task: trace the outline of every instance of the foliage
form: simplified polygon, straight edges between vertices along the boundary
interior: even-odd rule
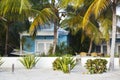
[[[61,70],[60,63],[61,59],[59,58],[57,58],[53,63],[53,70]]]
[[[0,59],[0,67],[4,62],[2,60],[1,56]]]
[[[39,60],[38,58],[37,58],[33,55],[26,55],[26,56],[19,60],[24,66],[24,67],[28,69],[32,69],[36,64]]]
[[[69,46],[64,43],[66,42],[63,42],[61,43],[56,46],[55,55],[58,56],[62,56],[66,54],[72,54],[73,53],[73,49]],[[53,46],[51,46],[49,52],[49,54],[52,54]]]
[[[76,64],[74,59],[68,56],[64,56],[62,57],[60,59],[60,57],[56,59],[53,63],[53,70],[60,70],[64,72],[65,73],[70,73],[68,72],[74,68]],[[69,70],[69,66],[70,64],[70,68]]]
[[[85,66],[87,70],[88,68],[88,71],[90,74],[94,74],[106,72],[107,68],[106,66],[107,64],[107,60],[103,59],[97,59],[91,60],[93,59],[88,59]]]

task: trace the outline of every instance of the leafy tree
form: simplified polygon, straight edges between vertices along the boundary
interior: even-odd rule
[[[27,16],[28,12],[27,14],[28,11],[29,13],[30,5],[28,0],[16,0],[18,1],[13,0],[9,0],[5,1],[6,0],[1,0],[0,3],[0,15],[5,21],[5,25],[4,25],[6,32],[5,48],[5,56],[7,56],[8,47],[7,49],[8,44],[8,40],[9,28],[11,24],[17,20],[22,20],[20,19],[24,20],[22,19]]]
[[[111,55],[110,60],[110,70],[113,70],[114,68],[114,57],[115,47],[115,43],[116,35],[115,37],[116,33],[116,6],[120,4],[120,0],[93,0],[91,4],[90,2],[90,5],[87,11],[86,12],[85,16],[84,14],[83,25],[83,29],[84,29],[89,21],[89,19],[92,14],[95,15],[96,19],[102,12],[102,11],[107,9],[110,4],[112,8],[112,39],[111,50],[110,57]],[[64,3],[62,4],[67,5],[73,2],[75,2],[71,5],[75,5],[73,6],[78,7],[83,5],[85,4],[80,2],[82,1],[83,2],[87,0],[78,0],[80,1],[76,0],[76,1],[71,0],[67,0],[65,1],[63,0],[63,1]],[[77,4],[74,4],[75,3]]]
[[[80,14],[83,12],[84,8],[82,8],[87,6],[84,6],[80,8],[79,8],[76,10],[73,9],[75,8],[70,8],[70,6],[66,7],[69,9],[68,13],[66,14],[68,14],[66,19],[62,21],[62,25],[66,26],[70,26],[68,27],[73,31],[71,32],[75,32],[74,33],[80,30],[81,29],[82,29],[82,23],[81,23],[83,19],[83,14]],[[95,23],[95,21],[92,21],[95,19],[90,20],[93,22],[88,21],[90,22],[86,25],[88,26],[84,28],[86,29],[82,30],[82,34],[81,32],[82,35],[81,38],[82,40],[81,41],[82,43],[86,35],[87,36],[90,38],[90,46],[88,52],[89,56],[92,49],[93,40],[97,45],[100,41],[101,34],[100,31],[98,29],[98,24]],[[79,35],[78,37],[80,37]]]

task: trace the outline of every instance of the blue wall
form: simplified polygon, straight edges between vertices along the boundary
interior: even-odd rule
[[[33,52],[35,52],[35,40],[40,40],[45,39],[49,40],[55,38],[52,36],[37,36],[35,37],[37,38],[33,39],[29,36],[23,36],[24,39],[23,48],[24,51]]]
[[[58,45],[62,43],[63,42],[66,44],[64,45],[68,45],[68,36],[66,35],[59,35],[58,38]]]

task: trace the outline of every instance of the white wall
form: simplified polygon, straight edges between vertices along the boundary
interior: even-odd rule
[[[3,56],[2,61],[4,61],[3,65],[0,67],[5,68],[11,68],[13,63],[15,66],[15,68],[24,68],[24,66],[20,63],[19,59],[22,57],[4,57]],[[40,59],[36,65],[35,68],[52,68],[52,65],[53,61],[58,57],[39,57],[37,58],[41,58]],[[81,62],[82,66],[84,66],[87,60],[90,59],[95,59],[100,57],[81,57]],[[119,67],[119,59],[117,58],[116,57],[114,61],[115,65],[115,68],[118,69]],[[107,67],[109,67],[109,58],[100,58],[103,59],[107,59],[108,61]]]
[[[4,63],[0,66],[3,68],[11,68],[12,66],[13,63],[15,67],[16,68],[24,68],[24,67],[19,60],[21,57],[3,57],[2,60]],[[36,64],[35,68],[52,68],[52,62],[57,58],[55,57],[38,57],[39,59],[38,63]]]

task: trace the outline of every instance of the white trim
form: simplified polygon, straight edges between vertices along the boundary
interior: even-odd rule
[[[38,31],[36,35],[47,36],[54,36],[54,32],[52,31]],[[30,34],[29,33],[25,31],[25,32],[22,33],[23,36],[30,36]]]
[[[103,53],[103,47],[106,46],[107,48],[107,45],[105,44],[101,44],[101,53]]]
[[[40,53],[37,51],[37,47],[38,45],[36,44],[40,43],[44,43],[45,45],[44,50],[45,48],[45,54],[47,54],[46,49],[46,43],[50,43],[53,44],[53,40],[48,40],[42,39],[44,40],[35,40],[35,52],[36,52]]]
[[[23,50],[22,47],[23,46],[22,43],[22,36],[24,36],[20,33],[19,32],[20,38],[20,54],[19,52],[20,56],[23,52],[21,51]]]

